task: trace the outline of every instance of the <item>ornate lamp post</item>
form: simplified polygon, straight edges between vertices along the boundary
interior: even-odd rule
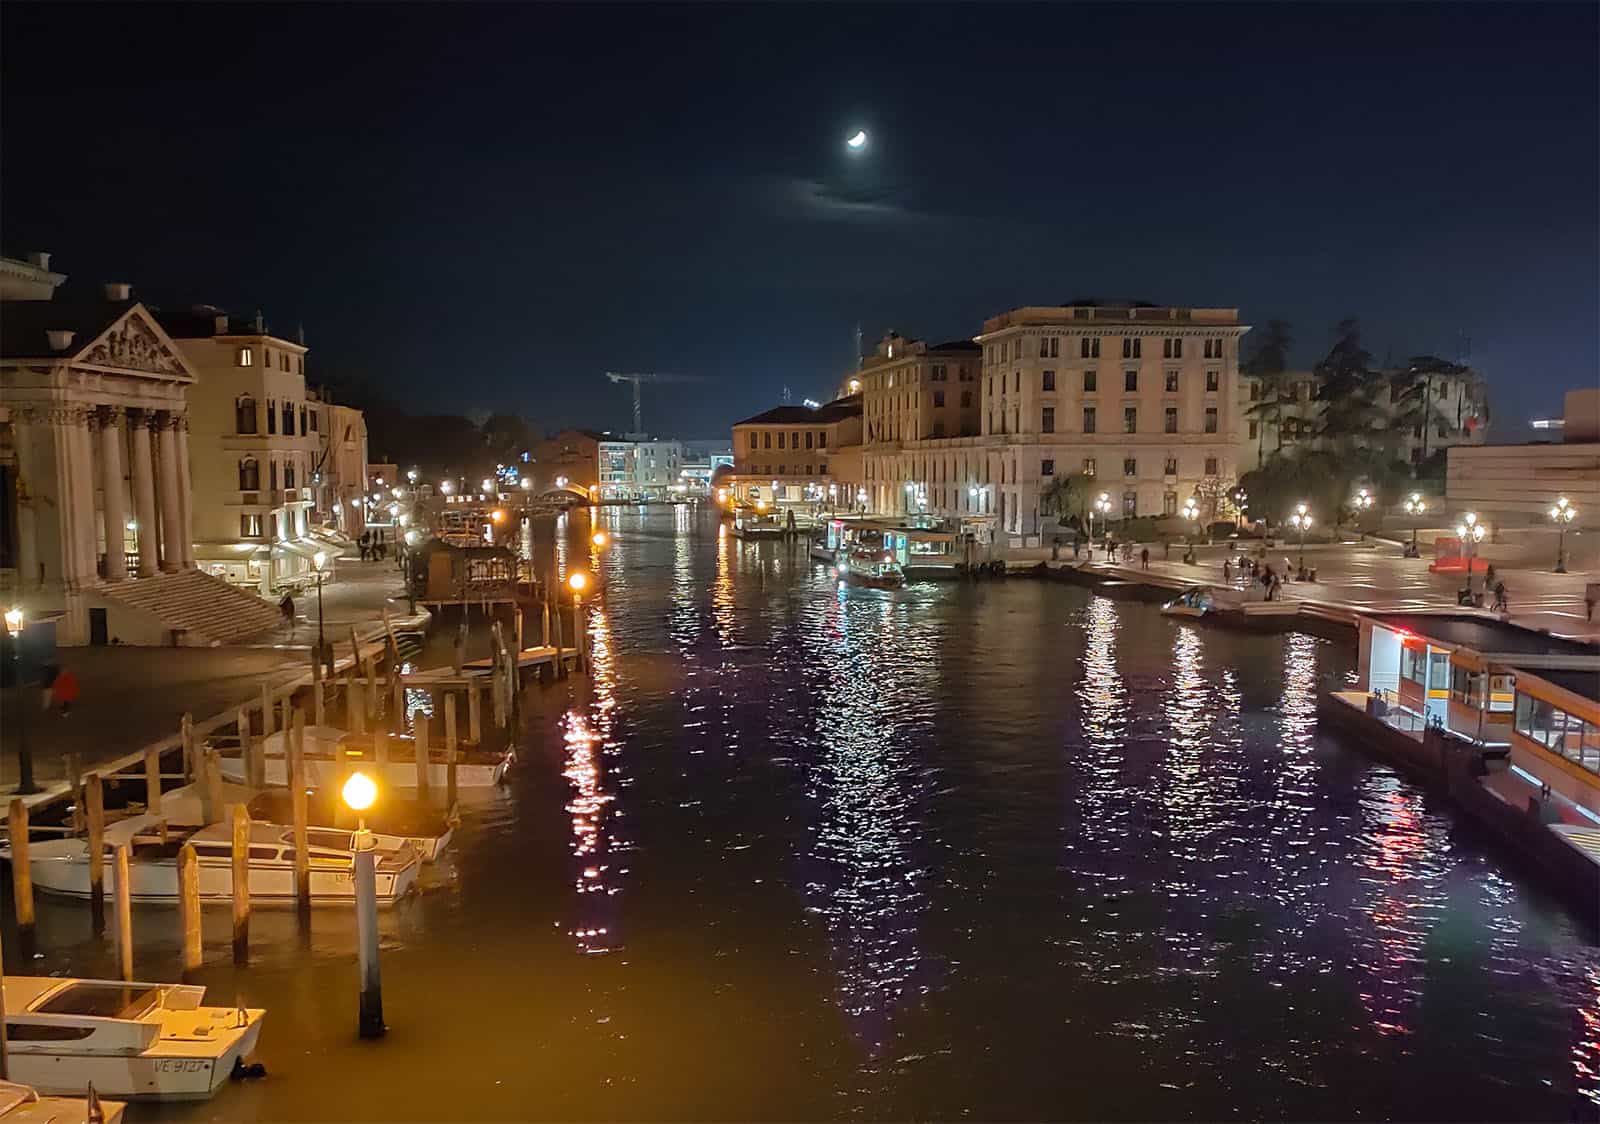
[[[34,780],[31,750],[26,737],[26,713],[28,709],[28,700],[24,697],[21,652],[21,637],[24,621],[24,613],[20,607],[14,607],[4,613],[6,629],[11,639],[14,679],[19,704],[17,717],[18,729],[19,781],[16,795],[32,795],[40,791]]]
[[[1417,539],[1421,516],[1427,512],[1427,504],[1419,493],[1412,492],[1406,500],[1403,506],[1413,523],[1411,542],[1404,552],[1405,557],[1415,558],[1420,556]]]
[[[1195,563],[1194,546],[1194,529],[1199,517],[1199,508],[1195,497],[1191,496],[1186,501],[1181,513],[1188,527],[1186,534],[1186,549],[1184,559],[1185,563],[1191,564]]]
[[[1554,572],[1559,573],[1566,573],[1564,546],[1564,539],[1566,528],[1577,516],[1577,508],[1571,505],[1565,496],[1561,496],[1549,510],[1548,517],[1558,526],[1558,557]]]
[[[1374,505],[1375,497],[1363,486],[1351,500],[1351,507],[1359,530],[1362,517]]]
[[[1242,524],[1245,513],[1248,509],[1248,496],[1246,491],[1241,488],[1235,488],[1230,497],[1236,508],[1236,529],[1242,532]]]
[[[1289,524],[1297,530],[1299,537],[1299,568],[1304,571],[1304,549],[1306,533],[1313,523],[1313,518],[1306,503],[1302,502],[1296,505],[1295,511],[1289,518]]]
[[[1468,579],[1473,572],[1477,546],[1485,537],[1486,529],[1475,512],[1466,512],[1455,529],[1467,560]]]
[[[316,650],[313,657],[315,662],[325,667],[328,675],[332,676],[334,672],[332,655],[326,640],[324,630],[324,612],[323,589],[328,558],[326,552],[318,550],[314,554],[312,560],[313,568],[317,576],[318,610],[318,636]]]
[[[357,920],[358,924],[358,961],[360,980],[359,1033],[362,1038],[382,1037],[386,1031],[382,1007],[375,877],[375,839],[365,824],[364,814],[375,802],[377,791],[376,783],[362,771],[351,773],[340,791],[345,804],[358,814],[358,827],[353,840]]]
[[[1103,525],[1106,521],[1112,506],[1108,493],[1103,492],[1092,502],[1088,515],[1089,546],[1091,561],[1094,547],[1093,521],[1096,512],[1100,513]]]

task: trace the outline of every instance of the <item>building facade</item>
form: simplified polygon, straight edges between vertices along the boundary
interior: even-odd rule
[[[753,504],[800,505],[837,510],[856,507],[861,486],[862,397],[852,396],[819,406],[779,406],[733,425],[734,495],[739,502]]]
[[[365,485],[368,450],[367,430],[363,411],[318,399],[310,405],[311,432],[318,437],[318,459],[313,474],[313,512],[319,524],[352,539],[358,538],[365,528],[366,490]]]
[[[1446,506],[1451,512],[1475,511],[1493,528],[1551,527],[1548,512],[1558,499],[1565,497],[1578,513],[1568,529],[1577,533],[1596,526],[1600,510],[1600,389],[1587,388],[1567,392],[1559,441],[1520,444],[1455,446],[1448,449],[1446,471]],[[1589,560],[1592,550],[1573,539],[1568,545]]]
[[[192,568],[189,395],[198,372],[145,306],[134,300],[127,285],[107,285],[100,300],[74,303],[50,299],[61,279],[42,254],[31,261],[5,261],[0,273],[0,472],[7,497],[0,580],[29,614],[58,613],[57,642],[74,646],[126,636],[133,642],[148,642],[137,633],[145,616],[115,596],[127,585]]]
[[[574,488],[598,497],[600,482],[600,443],[610,439],[604,434],[588,430],[568,429],[559,432],[537,443],[533,451],[532,475],[535,482],[534,490],[541,493],[561,488]]]
[[[976,341],[983,347],[981,441],[945,448],[932,446],[909,451],[921,457],[901,466],[908,479],[883,482],[907,495],[955,501],[957,508],[933,507],[954,515],[962,506],[995,517],[1001,530],[1017,536],[1039,532],[1041,492],[1060,474],[1082,473],[1111,498],[1117,518],[1176,515],[1185,499],[1206,488],[1223,489],[1237,478],[1240,422],[1237,385],[1239,341],[1247,330],[1235,309],[1164,307],[1140,304],[1081,304],[1061,307],[1023,307],[988,319]]]
[[[867,491],[866,506],[881,514],[904,514],[928,511],[954,514],[959,500],[941,472],[952,459],[947,452],[980,433],[982,348],[974,341],[958,340],[934,346],[892,333],[884,337],[846,383],[860,388],[863,415],[862,476]],[[968,468],[963,465],[956,473],[965,477]]]

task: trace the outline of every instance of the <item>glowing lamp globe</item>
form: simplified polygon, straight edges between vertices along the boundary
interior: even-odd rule
[[[574,593],[580,593],[584,591],[589,583],[589,579],[587,574],[581,571],[576,571],[568,577],[568,584]]]
[[[609,540],[607,534],[603,531],[596,531],[592,536],[592,541],[595,546],[600,547],[606,546]]]
[[[346,781],[341,792],[342,799],[351,810],[358,812],[364,812],[374,804],[377,794],[377,787],[374,781],[363,772],[358,771],[351,774]]]

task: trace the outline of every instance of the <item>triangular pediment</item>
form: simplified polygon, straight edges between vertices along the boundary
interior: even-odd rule
[[[142,304],[134,303],[103,332],[75,355],[73,362],[114,370],[151,374],[187,382],[196,381],[195,372],[176,345]]]

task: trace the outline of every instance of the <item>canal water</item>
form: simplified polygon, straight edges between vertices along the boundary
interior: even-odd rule
[[[1441,804],[1315,722],[1318,691],[1351,679],[1350,649],[1306,636],[1244,636],[1168,620],[1154,607],[1033,581],[914,585],[896,593],[841,588],[798,547],[728,538],[708,511],[604,509],[611,548],[591,557],[587,514],[531,527],[534,552],[602,575],[590,622],[594,677],[533,690],[511,784],[469,807],[454,856],[429,873],[427,890],[383,916],[387,1039],[357,1041],[353,920],[322,909],[305,935],[289,913],[257,912],[250,967],[229,964],[226,909],[206,917],[212,1001],[266,1006],[265,1079],[227,1088],[210,1104],[139,1111],[136,1120],[1179,1119],[1590,1119],[1600,1116],[1600,954],[1593,935]],[[42,972],[113,971],[109,953],[90,938],[87,908],[41,900]],[[170,910],[137,910],[141,975],[174,976],[180,949]]]

